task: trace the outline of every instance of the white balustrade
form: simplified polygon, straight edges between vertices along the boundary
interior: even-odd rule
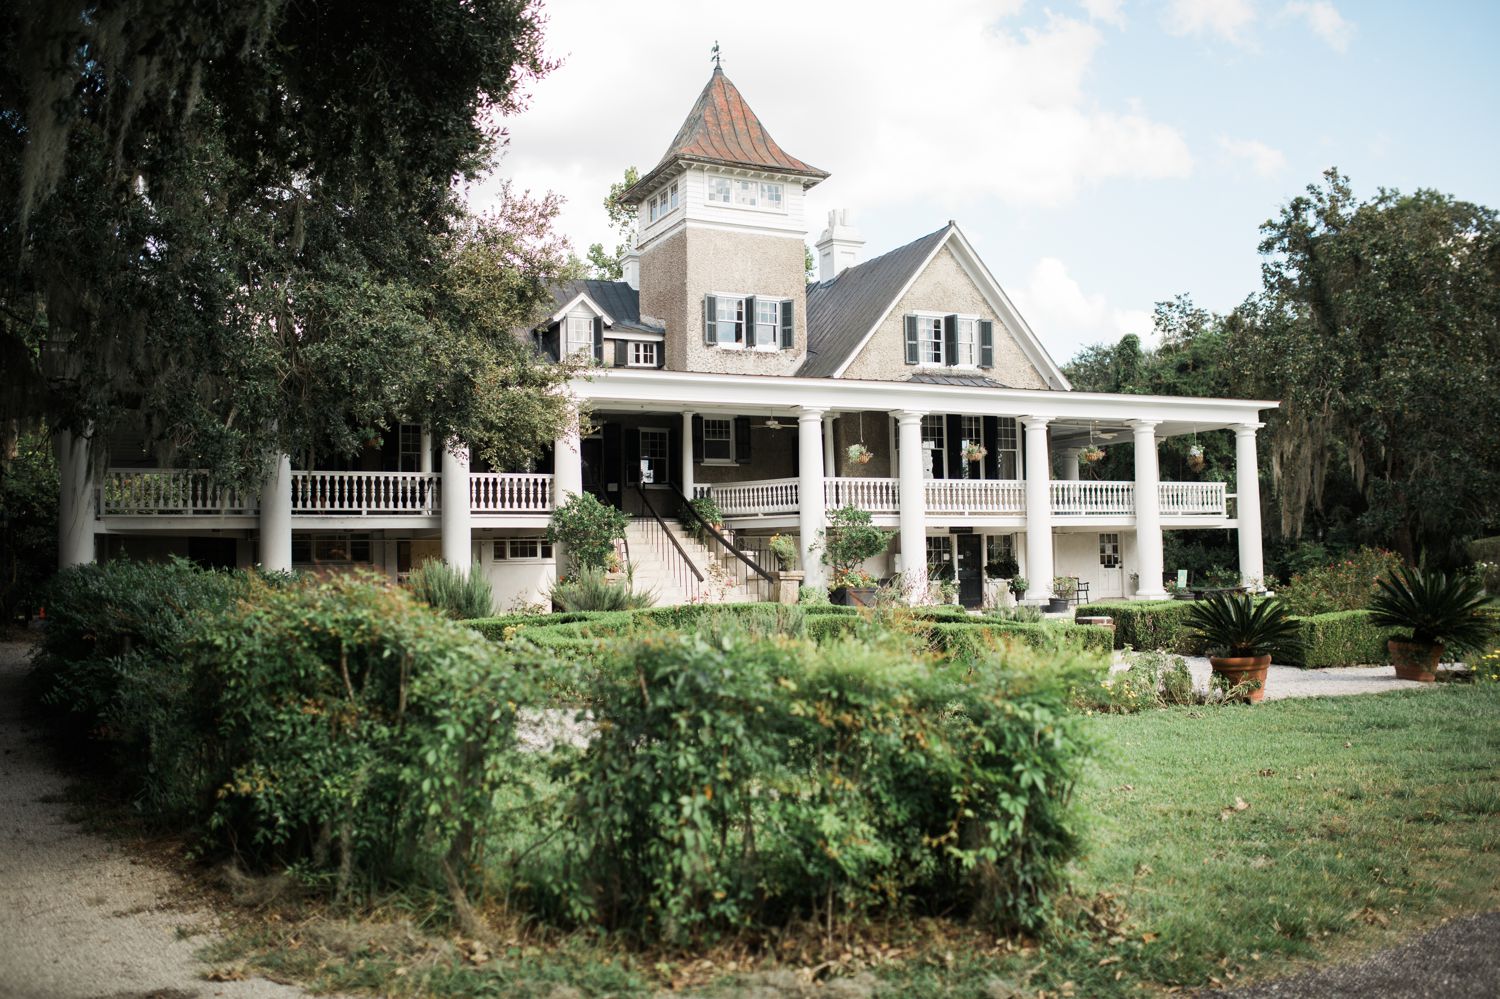
[[[554,508],[553,476],[549,474],[513,473],[476,473],[470,472],[470,510],[476,514],[517,512],[528,513],[547,513]]]
[[[102,475],[99,487],[98,516],[214,516],[254,514],[258,507],[258,494],[214,484],[205,471],[185,469],[109,469]]]
[[[894,514],[899,512],[899,479],[891,478],[831,477],[825,479],[825,507],[830,510],[852,505],[873,514]]]
[[[798,510],[799,482],[797,477],[736,483],[710,484],[708,494],[718,505],[721,512],[726,516],[760,516],[772,514],[794,513]]]
[[[1054,516],[1134,516],[1134,482],[1071,480],[1067,481],[1052,481],[1050,485],[1051,507]]]
[[[1227,491],[1226,482],[1161,482],[1159,488],[1161,514],[1165,516],[1205,516],[1224,517],[1228,515]]]
[[[937,479],[925,481],[926,510],[928,514],[951,515],[983,514],[992,515],[1023,515],[1025,510],[1024,480]]]
[[[437,509],[436,496],[439,477],[434,473],[411,472],[293,471],[292,476],[292,511],[294,516],[323,515],[430,515]]]

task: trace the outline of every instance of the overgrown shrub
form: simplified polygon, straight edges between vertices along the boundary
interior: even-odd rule
[[[1071,694],[1073,704],[1077,709],[1107,714],[1127,714],[1167,706],[1201,703],[1204,699],[1198,692],[1186,661],[1180,656],[1161,651],[1129,652],[1126,668],[1075,687]]]
[[[615,542],[624,537],[629,518],[625,513],[587,493],[579,493],[572,496],[554,511],[547,530],[547,541],[565,546],[567,556],[574,570],[589,568],[602,570],[606,568],[615,552]]]
[[[460,620],[486,617],[494,610],[491,584],[480,567],[474,566],[467,572],[461,572],[441,561],[429,559],[409,574],[408,585],[416,598],[449,618]]]
[[[973,672],[916,661],[905,648],[858,642],[819,647],[792,641],[750,642],[671,637],[621,648],[622,668],[602,674],[588,701],[599,731],[572,769],[578,792],[566,800],[567,842],[558,849],[568,876],[550,885],[551,903],[580,923],[594,923],[644,939],[676,942],[810,917],[831,923],[878,911],[967,912],[993,929],[1034,928],[1042,922],[1076,840],[1069,800],[1083,748],[1065,694],[1084,666],[1069,660],[1018,670],[1013,658]]]
[[[610,581],[602,568],[586,565],[577,568],[569,577],[555,582],[550,591],[550,597],[554,605],[565,611],[615,611],[639,609],[653,605],[656,599],[654,591],[635,589],[633,569],[622,581]]]
[[[1379,591],[1379,581],[1390,577],[1402,564],[1399,556],[1381,549],[1361,548],[1334,562],[1295,574],[1287,585],[1276,592],[1278,597],[1295,615],[1304,616],[1365,608]]]
[[[1107,616],[1114,620],[1114,648],[1129,647],[1140,650],[1165,650],[1187,655],[1200,655],[1204,650],[1202,642],[1191,634],[1185,625],[1194,601],[1107,601],[1078,606],[1075,616]]]

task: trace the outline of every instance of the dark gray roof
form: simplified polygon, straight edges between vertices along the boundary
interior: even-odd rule
[[[943,228],[878,257],[847,269],[830,280],[811,284],[807,288],[808,355],[797,374],[806,377],[831,377],[858,347],[864,336],[893,304],[896,298],[952,227],[951,222]]]
[[[986,376],[967,374],[959,375],[919,371],[913,373],[907,381],[938,385],[948,385],[969,387],[1002,388],[1008,387],[1002,383]]]
[[[608,314],[614,322],[613,329],[660,333],[664,332],[663,327],[646,323],[640,317],[638,291],[623,281],[606,281],[589,279],[565,282],[553,286],[552,291],[558,309],[564,307],[581,292],[586,293],[591,300]]]

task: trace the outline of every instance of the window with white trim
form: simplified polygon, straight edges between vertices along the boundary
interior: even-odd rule
[[[944,351],[944,334],[942,317],[917,316],[916,322],[919,352],[918,357],[921,364],[941,365],[945,364]]]
[[[648,223],[653,223],[679,207],[679,183],[675,181],[648,200]]]
[[[924,460],[924,478],[945,478],[946,456],[946,421],[944,415],[926,415],[922,419],[921,429]]]
[[[1005,534],[995,535],[986,535],[986,559],[987,563],[1015,561],[1016,556],[1015,537],[1011,534]]]
[[[716,341],[720,344],[743,344],[745,340],[744,324],[745,320],[744,298],[716,297]]]
[[[935,576],[945,566],[952,561],[952,547],[951,538],[946,535],[926,537],[926,559],[929,576]]]
[[[398,445],[398,470],[405,472],[420,472],[422,463],[422,428],[420,424],[410,423],[402,423],[399,428]]]
[[[1013,480],[1020,478],[1020,455],[1019,450],[1017,420],[1012,417],[998,417],[997,422],[996,457],[997,478]]]
[[[658,344],[654,342],[633,341],[628,344],[627,365],[633,367],[658,367]]]
[[[983,418],[976,416],[965,415],[960,417],[961,425],[960,449],[973,445],[983,446]],[[980,479],[984,478],[985,459],[975,463],[962,459],[961,478]]]
[[[711,418],[705,417],[702,421],[703,453],[700,460],[705,464],[734,464],[734,445],[732,420],[727,418]]]
[[[957,327],[956,336],[957,355],[953,363],[960,365],[977,366],[979,358],[978,329],[978,320],[971,318],[960,318],[956,320]]]
[[[1099,558],[1101,567],[1114,569],[1121,567],[1120,542],[1119,533],[1099,534]]]
[[[760,184],[756,181],[739,179],[734,182],[734,204],[743,207],[757,207],[759,203]]]
[[[553,559],[553,546],[542,537],[534,535],[492,539],[492,561],[545,561]]]
[[[669,481],[668,471],[669,451],[669,433],[666,429],[644,428],[640,432],[640,459],[646,463],[651,472],[651,484],[662,485]]]
[[[777,300],[767,300],[756,299],[756,308],[754,346],[761,348],[778,348],[780,344],[780,334],[781,302]]]
[[[777,183],[761,182],[760,187],[760,199],[761,207],[778,211],[783,209],[783,184]]]
[[[728,178],[715,176],[707,177],[707,198],[708,202],[727,204],[731,203],[731,183]]]
[[[564,352],[565,356],[581,354],[593,354],[593,317],[588,315],[569,314],[566,318]]]

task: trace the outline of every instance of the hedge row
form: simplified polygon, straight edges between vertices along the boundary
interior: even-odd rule
[[[1199,655],[1205,651],[1202,643],[1188,634],[1185,622],[1194,605],[1192,601],[1167,600],[1163,601],[1104,601],[1078,606],[1075,617],[1108,616],[1114,620],[1114,647],[1118,649],[1129,647],[1139,650],[1161,649],[1186,655]]]

